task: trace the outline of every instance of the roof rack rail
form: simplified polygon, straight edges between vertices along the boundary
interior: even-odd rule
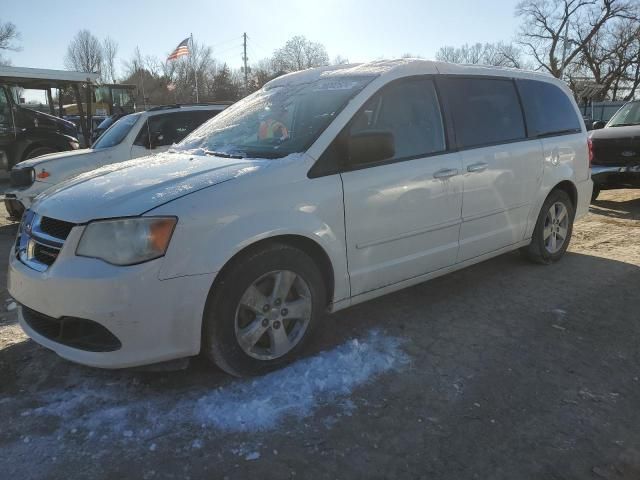
[[[231,105],[236,102],[230,101],[217,101],[215,102],[209,102],[189,103],[173,104],[161,105],[153,107],[147,110],[151,112],[184,107],[199,106],[204,106],[227,105]]]

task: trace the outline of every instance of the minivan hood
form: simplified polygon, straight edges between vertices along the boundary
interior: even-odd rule
[[[37,157],[20,162],[15,165],[14,168],[27,168],[31,167],[34,168],[43,163],[54,161],[69,157],[90,156],[100,151],[89,149],[82,149],[78,150],[73,150],[48,154]]]
[[[95,219],[139,215],[161,205],[191,193],[255,171],[269,165],[270,160],[258,159],[231,159],[182,153],[164,153],[110,165],[86,173],[57,185],[39,195],[32,207],[38,214],[75,223],[83,223]]]

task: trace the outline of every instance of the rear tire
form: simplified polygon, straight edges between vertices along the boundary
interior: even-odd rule
[[[541,264],[549,264],[557,262],[562,258],[568,247],[571,238],[575,213],[575,209],[569,195],[561,190],[553,190],[546,199],[540,211],[532,237],[531,244],[519,250],[530,261]]]
[[[594,184],[591,198],[591,202],[592,202],[596,201],[598,197],[601,192],[601,188],[598,185]]]
[[[282,367],[299,357],[321,319],[326,307],[327,292],[321,272],[311,257],[297,248],[282,244],[273,244],[253,251],[235,261],[216,283],[209,294],[203,320],[202,350],[204,355],[229,374],[240,377],[260,375]]]
[[[25,154],[24,160],[35,158],[44,155],[52,153],[57,153],[57,150],[54,149],[50,147],[37,147]]]

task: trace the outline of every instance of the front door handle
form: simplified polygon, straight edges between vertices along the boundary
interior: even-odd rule
[[[439,179],[445,179],[458,175],[459,173],[458,169],[443,169],[436,171],[433,175],[434,178]]]
[[[488,163],[484,162],[478,162],[467,166],[467,171],[471,173],[480,172],[485,171],[488,167]]]

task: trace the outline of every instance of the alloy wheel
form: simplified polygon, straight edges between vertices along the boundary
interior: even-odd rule
[[[235,334],[239,345],[247,355],[260,360],[274,360],[287,354],[300,342],[311,320],[312,304],[310,289],[307,283],[300,275],[288,270],[270,272],[260,277],[248,287],[241,298],[235,314]]]
[[[567,239],[569,224],[569,215],[566,206],[561,202],[556,202],[548,210],[544,225],[543,236],[545,248],[549,253],[554,254],[562,249]]]

